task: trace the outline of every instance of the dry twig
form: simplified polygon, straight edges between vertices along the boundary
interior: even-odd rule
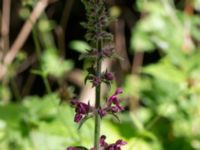
[[[7,66],[11,64],[15,57],[26,41],[35,23],[39,17],[48,5],[49,4],[49,0],[40,0],[36,5],[31,14],[29,18],[25,23],[17,37],[7,54],[6,53],[5,57],[3,61],[3,64],[0,64],[0,81],[6,73],[7,71]]]
[[[2,19],[1,24],[2,22],[1,29],[1,49],[2,49],[1,53],[1,57],[0,59],[2,59],[5,53],[9,48],[9,35],[10,19],[10,15],[11,1],[9,0],[3,0],[3,4]]]

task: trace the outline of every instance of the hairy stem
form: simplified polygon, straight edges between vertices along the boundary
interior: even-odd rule
[[[96,150],[99,150],[99,145],[100,129],[100,115],[99,117],[98,112],[96,112],[95,115],[95,124],[94,139],[94,146]],[[101,84],[99,84],[96,88],[96,96],[95,107],[97,111],[99,109],[101,105],[100,101],[101,95]],[[97,69],[96,71],[98,78],[101,74],[101,64],[102,62],[100,56],[97,60],[97,64],[96,68],[97,66],[96,70]],[[99,53],[102,49],[103,44],[102,40],[100,40],[97,42],[97,46]]]

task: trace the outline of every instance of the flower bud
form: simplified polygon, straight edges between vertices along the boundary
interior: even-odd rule
[[[114,79],[114,77],[113,73],[109,72],[105,72],[104,77],[105,79],[110,81]]]
[[[117,88],[117,91],[116,89],[115,95],[117,95],[123,93],[123,90],[121,88]]]

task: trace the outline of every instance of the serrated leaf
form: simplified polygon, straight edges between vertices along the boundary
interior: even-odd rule
[[[64,73],[68,72],[69,71],[73,68],[74,64],[72,60],[64,60],[59,57],[56,50],[54,49],[48,49],[48,51],[47,49],[43,55],[42,60],[42,68],[43,72],[47,73],[45,74],[50,74],[56,77],[60,77],[64,75]]]

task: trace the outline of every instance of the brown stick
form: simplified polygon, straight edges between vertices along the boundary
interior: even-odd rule
[[[139,68],[142,66],[143,62],[144,53],[142,52],[136,52],[133,59],[132,69],[132,73],[135,74],[139,74]]]
[[[8,52],[9,46],[9,35],[10,19],[10,13],[11,1],[9,0],[4,0],[3,3],[2,19],[1,24],[2,22],[1,31],[1,37],[2,35],[1,40],[2,56],[3,58],[3,54],[4,55],[7,50]]]
[[[129,71],[130,69],[130,62],[128,58],[127,49],[126,51],[127,47],[126,49],[125,35],[124,31],[125,27],[124,28],[125,24],[124,20],[120,19],[117,19],[119,20],[115,22],[115,47],[117,52],[121,57],[122,55],[123,61],[120,61],[121,69],[122,67],[123,71]]]
[[[59,48],[61,57],[63,57],[64,58],[66,53],[65,50],[66,45],[65,44],[65,34],[62,27],[61,26],[57,26],[55,29],[55,33],[57,38],[58,48]]]
[[[56,30],[58,40],[58,44],[59,48],[61,50],[61,54],[64,58],[66,54],[65,48],[66,44],[65,46],[65,34],[67,27],[67,26],[69,19],[70,12],[71,12],[74,1],[75,0],[67,0],[65,3],[64,10],[62,14],[61,20],[60,21],[60,25],[56,28],[55,32]]]
[[[72,8],[72,6],[74,2],[74,0],[67,0],[65,4],[65,6],[61,19],[60,24],[63,29],[64,33],[66,29],[67,28],[67,24],[69,19],[69,15]]]
[[[185,5],[184,12],[189,15],[193,15],[194,11],[193,5],[194,1],[195,0],[186,0],[185,3]]]
[[[81,71],[82,70],[76,69],[74,69],[68,73],[67,76],[67,80],[71,82],[77,86],[81,88],[85,87],[84,86],[84,84],[83,80],[84,82],[84,77]]]
[[[11,64],[19,50],[20,50],[27,39],[31,31],[33,26],[39,17],[45,9],[47,6],[49,2],[49,0],[40,0],[36,5],[29,18],[25,23],[20,32],[15,41],[11,47],[9,51],[6,55],[3,62],[5,64],[1,65],[0,63],[0,80],[2,79],[5,74],[7,70],[7,66],[10,64]]]
[[[7,65],[11,63],[15,57],[17,53],[22,47],[28,37],[28,36],[30,33],[33,26],[43,11],[44,11],[48,4],[48,0],[43,0],[39,1],[31,14],[30,18],[26,21],[19,34],[12,46],[10,50],[7,54],[4,59],[4,63]]]

